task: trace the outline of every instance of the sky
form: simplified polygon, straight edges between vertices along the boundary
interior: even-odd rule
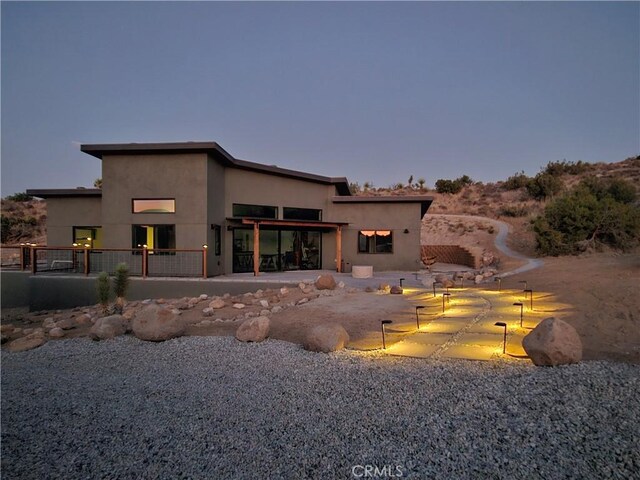
[[[423,177],[431,188],[437,179],[468,175],[478,181],[496,181],[523,170],[532,176],[551,160],[615,162],[640,154],[640,2],[481,2],[354,2],[350,3],[192,2],[1,2],[1,196],[32,188],[68,188],[91,185],[101,174],[100,161],[79,151],[81,143],[216,141],[236,158],[329,176],[345,176],[352,182],[371,182],[378,188]]]

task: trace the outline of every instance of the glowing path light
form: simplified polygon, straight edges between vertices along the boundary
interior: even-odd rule
[[[420,330],[419,314],[419,310],[423,309],[426,307],[424,306],[417,306],[415,307],[416,317],[417,329]]]
[[[530,310],[533,310],[533,290],[531,289],[526,289],[524,290],[525,294],[525,298],[526,300],[527,294],[530,294]]]
[[[519,306],[520,308],[520,326],[522,329],[523,319],[523,303],[521,302],[517,302],[512,304],[515,306]]]
[[[404,287],[403,286],[403,280],[404,282],[405,278],[400,278],[399,280],[400,288]]]
[[[444,314],[445,310],[445,299],[446,297],[447,301],[450,301],[450,296],[452,295],[448,292],[446,292],[442,294],[442,311]]]
[[[496,277],[495,276],[494,281],[498,283],[498,291],[501,291],[501,282],[502,278],[500,277]]]
[[[507,324],[504,322],[497,322],[494,324],[495,326],[504,327],[503,346],[503,354],[507,353],[506,352],[506,344],[507,328]]]
[[[385,325],[393,323],[391,320],[382,320],[381,323],[382,341],[383,345],[383,349],[386,349],[385,334]]]

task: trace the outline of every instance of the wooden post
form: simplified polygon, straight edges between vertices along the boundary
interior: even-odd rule
[[[148,269],[148,250],[145,245],[145,247],[143,247],[142,256],[142,277],[145,278],[147,277]]]
[[[208,248],[207,245],[203,245],[203,251],[202,249],[203,259],[203,278],[207,278],[207,252]]]
[[[36,248],[30,246],[31,271],[31,273],[35,275],[37,271],[37,256],[36,258],[37,253]]]
[[[254,241],[253,258],[254,276],[258,276],[259,274],[260,261],[259,242],[259,225],[256,220],[254,223]]]
[[[336,232],[336,252],[337,270],[338,274],[342,272],[342,235],[341,231],[342,227],[338,225]]]
[[[26,270],[26,246],[22,245],[20,247],[20,266],[22,271]]]
[[[89,274],[90,269],[89,262],[89,248],[87,247],[85,247],[84,252],[84,274],[88,276]]]

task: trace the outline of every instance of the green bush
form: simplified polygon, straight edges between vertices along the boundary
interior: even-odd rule
[[[519,173],[517,173],[507,178],[507,180],[502,184],[502,188],[509,191],[524,188],[526,188],[528,184],[532,179],[526,175],[523,170]]]
[[[543,173],[558,176],[565,174],[576,175],[584,173],[592,169],[594,165],[580,160],[576,162],[568,162],[564,160],[562,161],[549,162],[543,171]]]
[[[25,192],[20,192],[22,193],[18,193],[5,197],[6,200],[17,202],[24,202],[29,201],[33,199],[33,196],[29,195]]]
[[[640,208],[630,202],[626,203],[618,199],[629,200],[628,188],[617,180],[603,180],[591,178],[583,181],[570,192],[556,199],[545,208],[544,214],[533,221],[533,229],[536,235],[537,249],[542,253],[549,255],[560,255],[576,253],[582,249],[586,242],[594,245],[601,244],[624,250],[637,245],[640,238]]]
[[[456,194],[460,192],[464,186],[472,185],[473,181],[468,175],[464,175],[454,180],[442,179],[437,180],[435,184],[436,192],[441,193]]]
[[[502,207],[498,212],[500,216],[513,217],[521,217],[525,216],[529,213],[529,209],[526,205],[522,204],[520,205],[506,205]]]
[[[548,173],[542,172],[539,173],[527,183],[526,188],[529,195],[534,199],[539,200],[543,200],[547,198],[552,197],[557,194],[562,190],[563,186],[562,180],[558,177]]]

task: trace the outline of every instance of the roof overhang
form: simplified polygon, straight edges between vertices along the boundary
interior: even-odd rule
[[[332,229],[338,229],[349,224],[346,222],[335,222],[313,221],[304,221],[284,220],[257,218],[248,218],[245,217],[241,218],[228,218],[227,220],[239,222],[244,225],[272,226],[281,227],[313,228]]]
[[[408,203],[419,203],[421,206],[421,217],[424,217],[433,202],[433,196],[415,195],[404,195],[402,196],[352,196],[344,197],[338,196],[332,198],[332,202],[336,204],[385,204]]]
[[[75,189],[29,189],[25,192],[33,197],[44,198],[81,197],[102,197],[102,190],[93,188],[77,188]]]
[[[117,144],[84,144],[80,146],[81,151],[100,159],[109,155],[134,155],[169,154],[206,153],[226,167],[258,172],[294,179],[329,185],[335,185],[338,195],[350,195],[349,185],[346,177],[329,177],[246,161],[234,158],[219,145],[215,142],[175,142],[173,143],[139,143]]]

